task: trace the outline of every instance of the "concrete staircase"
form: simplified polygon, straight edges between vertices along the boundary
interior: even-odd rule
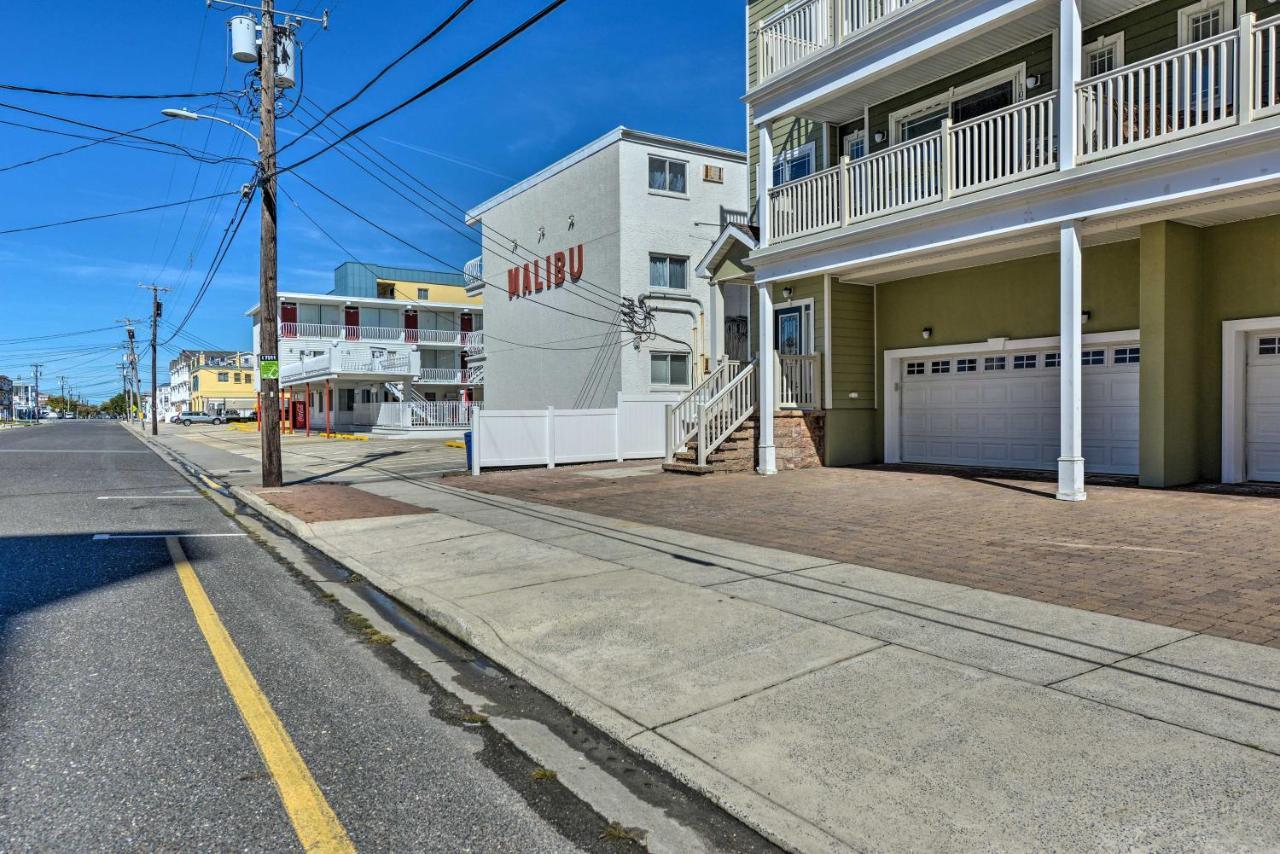
[[[778,470],[792,470],[822,466],[825,418],[822,412],[804,412],[797,410],[777,410],[774,416],[775,453]],[[692,440],[686,448],[676,454],[674,461],[662,464],[666,472],[700,475],[717,473],[754,471],[756,467],[756,436],[758,416],[752,415],[717,448],[708,455],[706,466],[699,466],[697,462],[698,454],[696,439]]]

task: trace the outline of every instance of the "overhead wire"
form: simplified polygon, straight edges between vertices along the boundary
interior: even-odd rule
[[[82,223],[138,214],[218,198],[239,194],[238,190],[213,194],[183,201],[163,203],[137,208],[69,219],[35,225],[0,229],[0,235],[22,233]]]
[[[166,94],[108,93],[59,90],[37,87],[23,86],[12,84],[0,83],[0,90],[64,97],[107,100],[156,100],[215,97],[223,96],[232,93],[222,92],[195,92]]]
[[[0,173],[11,171],[23,167],[32,165],[109,142],[118,137],[107,137],[105,138],[92,138],[89,142],[66,149],[48,153],[37,157],[0,167]],[[164,123],[163,119],[126,132],[132,134],[153,128]],[[7,122],[5,124],[26,128],[30,126]]]

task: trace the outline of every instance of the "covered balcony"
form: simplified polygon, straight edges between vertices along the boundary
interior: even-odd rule
[[[446,385],[478,385],[483,383],[483,367],[479,366],[469,367],[422,367],[416,381],[423,384]]]
[[[390,380],[406,378],[412,374],[413,355],[403,351],[358,351],[339,346],[325,350],[319,354],[284,363],[280,368],[280,385],[284,387],[343,377],[355,377],[373,380]]]
[[[845,156],[829,168],[767,189],[768,241],[772,245],[851,226],[972,194],[1026,181],[1059,171],[1063,116],[1075,117],[1070,132],[1075,167],[1146,150],[1154,157],[1159,147],[1193,136],[1264,121],[1280,113],[1280,16],[1257,22],[1247,13],[1238,28],[1079,80],[1066,91],[1052,90],[958,122],[948,112],[933,129],[856,159]]]
[[[779,76],[803,63],[807,59],[834,46],[858,37],[885,21],[899,15],[910,7],[918,7],[937,0],[806,0],[800,3],[791,4],[757,24],[756,43],[757,80],[763,82]]]
[[[311,339],[325,341],[358,341],[376,343],[402,343],[464,348],[470,351],[483,350],[484,332],[459,329],[423,329],[396,327],[290,322],[282,322],[279,326],[279,336],[284,339]]]

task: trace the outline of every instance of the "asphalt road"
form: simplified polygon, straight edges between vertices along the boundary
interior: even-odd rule
[[[125,429],[112,423],[74,422],[0,431],[0,850],[153,851],[184,850],[296,850],[301,846],[276,782],[219,668],[168,550],[165,535],[182,534],[179,542],[223,625],[342,828],[356,848],[372,851],[541,852],[613,848],[599,837],[603,819],[566,791],[550,786],[533,795],[504,771],[490,740],[440,713],[440,701],[390,666],[324,601]]]

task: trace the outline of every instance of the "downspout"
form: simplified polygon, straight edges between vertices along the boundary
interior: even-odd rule
[[[692,335],[695,343],[691,346],[691,353],[697,356],[705,356],[705,350],[701,345],[701,329],[703,324],[704,310],[702,301],[698,298],[687,294],[656,292],[651,291],[642,294],[638,297],[637,301],[642,308],[656,312],[683,314],[689,316],[693,321]],[[698,309],[656,305],[651,308],[647,305],[647,301],[652,299],[694,303]]]

